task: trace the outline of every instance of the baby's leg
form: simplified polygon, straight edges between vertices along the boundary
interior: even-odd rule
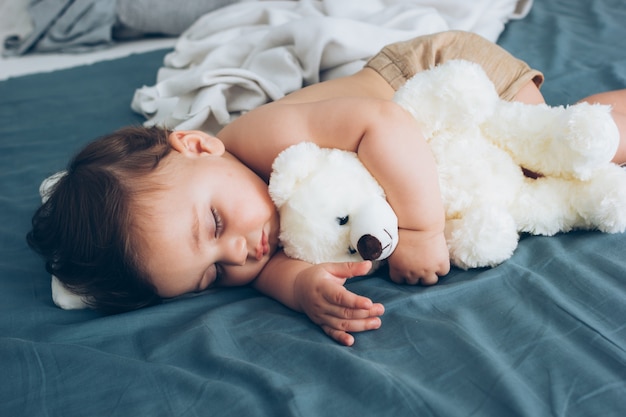
[[[622,164],[626,163],[626,89],[622,89],[592,95],[581,100],[592,104],[596,103],[608,105],[612,105],[612,111],[611,113],[620,133],[620,141],[618,149],[613,160],[616,164]]]
[[[512,100],[520,102],[527,104],[544,104],[545,100],[537,85],[531,80],[526,83],[516,94]]]

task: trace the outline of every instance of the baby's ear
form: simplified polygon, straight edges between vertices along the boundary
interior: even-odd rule
[[[170,134],[169,141],[172,147],[177,151],[183,154],[190,155],[197,155],[205,153],[220,156],[225,152],[225,146],[221,140],[204,132],[197,130],[187,130],[183,131],[175,131]]]

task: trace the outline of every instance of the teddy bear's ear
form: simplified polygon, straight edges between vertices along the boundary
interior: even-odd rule
[[[278,155],[273,164],[269,184],[269,193],[275,205],[279,208],[289,199],[294,191],[302,181],[308,177],[313,172],[319,168],[320,160],[325,152],[327,151],[310,142],[303,142],[292,146],[284,150]]]

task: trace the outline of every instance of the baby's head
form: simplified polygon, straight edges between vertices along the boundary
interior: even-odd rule
[[[36,212],[32,220],[32,229],[27,236],[28,244],[45,258],[48,272],[57,276],[72,292],[87,296],[94,301],[93,307],[108,312],[124,311],[157,303],[161,300],[152,284],[148,281],[135,249],[137,245],[135,220],[131,214],[132,201],[138,193],[148,191],[151,183],[147,180],[161,162],[172,150],[168,140],[169,131],[157,128],[130,127],[122,129],[90,143],[71,160],[64,175],[58,181],[50,193],[48,199]]]
[[[277,246],[278,218],[263,181],[224,149],[220,140],[200,132],[173,132],[158,128],[128,127],[105,136],[89,144],[71,160],[64,175],[55,185],[44,204],[35,212],[27,238],[29,245],[45,258],[48,272],[58,277],[69,290],[92,299],[92,307],[107,312],[122,312],[158,303],[163,299],[206,288],[213,284],[238,285],[250,282],[261,270]]]

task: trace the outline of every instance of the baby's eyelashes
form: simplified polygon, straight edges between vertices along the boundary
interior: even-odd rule
[[[214,227],[215,231],[214,236],[217,239],[222,234],[224,225],[223,226],[223,221],[221,216],[218,211],[214,208],[211,208],[211,211],[215,228]]]

